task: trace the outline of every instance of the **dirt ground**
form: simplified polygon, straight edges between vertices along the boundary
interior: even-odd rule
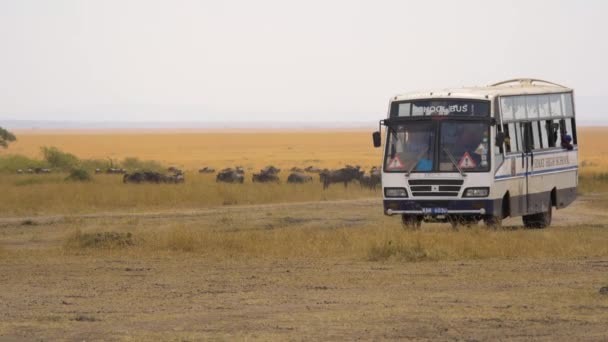
[[[75,217],[7,218],[0,220],[0,245],[6,254],[0,257],[0,341],[25,340],[174,340],[178,341],[254,339],[259,340],[522,340],[580,340],[599,341],[608,339],[608,295],[599,294],[600,287],[608,286],[608,257],[590,254],[580,257],[463,259],[415,262],[390,261],[374,262],[359,258],[334,256],[326,258],[302,257],[232,258],[212,258],[190,253],[151,253],[137,254],[105,252],[62,253],[53,251],[63,244],[68,233],[76,226],[84,232],[133,227],[131,231],[160,230],[167,224],[199,225],[230,220],[229,229],[251,230],[294,229],[316,225],[321,229],[357,229],[377,225],[398,225],[398,218],[383,217],[379,200],[345,201],[219,208],[185,212],[92,215]],[[585,196],[569,208],[555,212],[554,226],[545,231],[559,233],[574,225],[587,225],[579,234],[608,235],[605,224],[608,214],[593,207],[603,197]],[[510,220],[505,224],[514,231],[519,231],[520,220]],[[423,230],[448,230],[448,225],[426,225]]]

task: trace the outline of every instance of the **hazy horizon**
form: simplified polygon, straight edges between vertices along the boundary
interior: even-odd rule
[[[331,1],[285,2],[276,0],[215,2],[143,0],[121,1],[115,0],[93,1],[59,0],[53,2],[21,0],[0,2],[0,76],[0,123],[23,121],[49,123],[125,123],[178,122],[184,125],[191,123],[303,123],[374,124],[385,116],[388,99],[395,94],[417,90],[487,84],[516,77],[541,78],[568,86],[575,90],[578,120],[583,124],[608,124],[603,101],[608,95],[608,71],[604,60],[608,53],[608,43],[601,32],[608,32],[608,23],[603,17],[608,11],[608,3],[601,1],[515,1],[500,5],[477,0],[424,2],[420,1]]]

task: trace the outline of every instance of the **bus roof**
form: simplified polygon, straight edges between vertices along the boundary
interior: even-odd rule
[[[392,101],[400,101],[421,99],[444,98],[492,99],[498,96],[556,93],[572,92],[572,89],[555,83],[537,79],[522,78],[499,82],[488,86],[476,87],[451,88],[419,92],[412,92],[394,96]]]

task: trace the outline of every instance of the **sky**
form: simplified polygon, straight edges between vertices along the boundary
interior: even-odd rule
[[[0,0],[0,119],[5,120],[243,122],[375,122],[385,116],[389,98],[398,93],[426,89],[490,84],[501,80],[522,77],[546,79],[575,89],[579,120],[608,123],[605,98],[608,94],[608,19],[608,1],[382,1],[285,1],[230,1],[84,0],[62,1]]]

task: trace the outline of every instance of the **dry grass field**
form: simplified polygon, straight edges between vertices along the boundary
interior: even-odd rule
[[[9,151],[2,151],[3,154],[10,153],[39,157],[41,146],[54,146],[83,158],[102,159],[111,158],[116,160],[128,157],[136,157],[146,160],[156,160],[168,165],[179,167],[185,170],[196,170],[204,166],[219,168],[240,165],[248,169],[257,170],[269,164],[284,168],[296,166],[305,167],[311,165],[330,168],[342,166],[348,163],[356,163],[366,168],[381,164],[381,153],[372,147],[371,131],[273,131],[228,131],[224,132],[184,131],[115,132],[99,131],[84,132],[80,131],[17,131],[18,141],[11,146]]]
[[[125,133],[65,134],[38,132],[18,135],[19,141],[1,154],[18,153],[36,157],[41,146],[56,146],[81,158],[132,157],[155,160],[187,169],[185,185],[123,185],[119,176],[98,175],[89,183],[64,182],[65,175],[0,175],[0,340],[161,340],[184,341],[213,340],[546,340],[608,340],[608,296],[599,293],[608,283],[608,179],[607,144],[602,140],[608,129],[582,128],[579,134],[581,149],[581,197],[571,207],[555,212],[553,226],[543,230],[523,230],[519,219],[508,219],[503,230],[488,230],[480,226],[453,232],[447,224],[424,224],[421,231],[403,231],[397,218],[382,215],[380,194],[354,186],[344,189],[340,184],[324,192],[319,183],[294,186],[254,184],[234,185],[216,184],[211,175],[200,175],[192,171],[207,165],[218,168],[241,164],[252,171],[266,165],[334,167],[350,163],[368,167],[379,164],[379,151],[372,148],[369,132],[157,133]]]

